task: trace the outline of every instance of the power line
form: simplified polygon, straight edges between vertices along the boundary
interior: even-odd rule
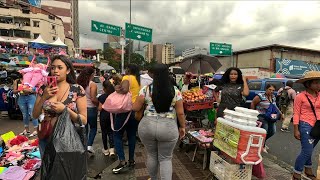
[[[156,36],[167,36],[180,37],[184,37],[189,38],[187,37],[194,38],[199,38],[216,37],[238,37],[245,36],[262,35],[275,34],[284,33],[288,33],[301,32],[306,31],[319,30],[320,28],[312,28],[308,29],[292,30],[277,32],[269,32],[253,34],[247,34],[231,35],[179,35],[181,34],[177,35],[163,34],[157,34],[155,33]]]

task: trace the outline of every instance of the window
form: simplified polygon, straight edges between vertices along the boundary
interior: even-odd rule
[[[30,31],[18,30],[14,30],[14,35],[15,37],[26,38],[30,38],[31,36],[31,35]]]
[[[52,25],[52,30],[55,30],[55,25]]]
[[[33,27],[40,27],[40,22],[38,21],[33,21]]]
[[[303,84],[299,83],[294,83],[292,88],[298,93],[299,93],[305,90],[305,88]]]
[[[54,42],[56,39],[56,37],[54,36],[52,38]]]
[[[273,84],[275,86],[275,90],[277,91],[282,87],[284,87],[284,83],[281,81],[266,81],[266,86],[269,84]]]
[[[38,33],[34,33],[34,37],[32,38],[37,39],[38,38],[40,34]]]
[[[48,18],[52,20],[55,20],[55,17],[53,15],[49,15]]]
[[[249,90],[261,90],[261,88],[262,82],[260,81],[256,81],[254,82],[249,82],[248,86],[249,88]]]

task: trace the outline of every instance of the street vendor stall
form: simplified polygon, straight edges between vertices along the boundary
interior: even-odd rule
[[[0,179],[7,180],[11,179],[20,180],[27,180],[32,179],[38,174],[41,164],[41,158],[38,146],[39,144],[38,139],[28,139],[27,137],[19,135],[17,137],[12,131],[1,135],[0,158]]]

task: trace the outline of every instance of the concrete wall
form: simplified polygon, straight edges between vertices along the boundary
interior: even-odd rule
[[[260,51],[247,53],[236,55],[235,58],[237,63],[237,67],[240,68],[258,67],[265,68],[270,68],[271,50],[262,50],[264,51]]]
[[[4,8],[0,8],[0,16],[13,17],[18,17],[29,18],[30,20],[30,26],[24,26],[18,30],[23,30],[30,31],[31,33],[31,38],[23,38],[26,42],[33,40],[34,40],[32,35],[36,33],[41,35],[44,40],[49,43],[50,43],[54,42],[53,37],[56,37],[56,40],[59,36],[62,42],[66,41],[65,40],[64,28],[62,20],[58,18],[55,18],[55,20],[49,19],[48,15],[40,13],[36,13],[36,14],[31,12],[28,14],[23,14],[21,10],[12,8],[8,9]],[[0,23],[0,28],[3,29],[16,29],[16,24],[12,24]],[[33,21],[38,21],[40,22],[39,27],[34,27],[34,25]],[[2,36],[3,38],[8,39],[17,39],[17,37],[8,37]],[[51,29],[53,24],[55,26],[55,30]]]

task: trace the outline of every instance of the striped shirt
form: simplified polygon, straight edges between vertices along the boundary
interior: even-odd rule
[[[294,101],[294,110],[293,123],[294,125],[298,125],[300,120],[308,123],[312,126],[314,126],[317,119],[320,120],[320,93],[318,93],[317,97],[313,97],[312,95],[305,91],[304,91],[299,94],[296,97]],[[315,116],[313,112],[309,102],[306,96],[308,96],[312,103],[315,108],[316,114],[317,114],[317,118]]]
[[[258,95],[261,101],[257,104],[256,108],[260,114],[265,114],[267,109],[269,108],[270,104],[270,102],[267,97],[265,93],[259,93]],[[275,106],[276,104],[276,98],[272,93],[272,102]]]

